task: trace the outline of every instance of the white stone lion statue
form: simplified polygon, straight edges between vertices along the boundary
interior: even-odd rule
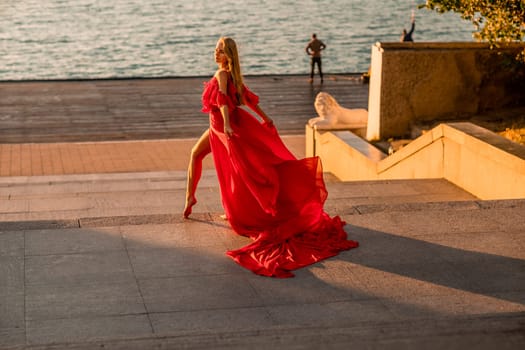
[[[368,119],[368,113],[366,109],[350,109],[341,107],[331,95],[325,92],[318,92],[314,105],[319,117],[309,119],[308,124],[317,129],[349,129],[366,128]]]

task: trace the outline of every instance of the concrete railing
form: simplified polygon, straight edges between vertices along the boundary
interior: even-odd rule
[[[516,66],[514,58],[516,53],[523,49],[524,44],[510,44],[503,48],[491,50],[488,44],[476,43],[377,43],[372,46],[369,94],[367,140],[384,140],[392,137],[403,138],[410,134],[410,126],[420,121],[446,121],[471,116],[489,110],[514,105],[525,106],[525,74],[523,66]]]
[[[444,178],[481,199],[502,199],[525,198],[525,147],[485,129],[470,123],[452,123],[439,125],[389,156],[349,131],[317,131],[306,125],[306,156],[320,156],[324,171],[330,172],[343,181],[356,181],[386,179],[403,179]]]

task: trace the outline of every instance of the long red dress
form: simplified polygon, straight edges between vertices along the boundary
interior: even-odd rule
[[[341,251],[357,247],[359,243],[348,239],[343,227],[345,223],[337,216],[332,218],[324,212],[323,207],[327,194],[320,159],[315,157],[298,160],[283,143],[275,127],[263,123],[236,103],[237,99],[235,84],[229,79],[227,86],[227,95],[220,92],[217,79],[212,78],[205,86],[202,98],[203,112],[210,114],[210,143],[221,191],[222,203],[230,225],[237,234],[253,238],[253,243],[239,249],[226,252],[236,262],[257,274],[276,277],[293,277],[290,271],[336,255]],[[228,139],[223,131],[223,119],[219,106],[228,105],[233,136]],[[243,95],[246,106],[257,106],[259,98],[244,86]]]

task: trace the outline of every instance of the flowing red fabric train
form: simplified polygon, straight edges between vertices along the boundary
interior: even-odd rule
[[[345,224],[338,216],[332,218],[322,209],[327,196],[320,159],[316,157],[297,159],[285,146],[274,127],[260,122],[242,107],[236,105],[236,91],[234,85],[229,81],[227,96],[219,91],[217,81],[214,77],[205,87],[203,95],[203,111],[210,114],[210,143],[220,186],[222,202],[230,225],[236,233],[254,239],[252,243],[240,249],[227,252],[236,262],[257,274],[276,277],[293,277],[291,271],[336,255],[342,251],[357,247],[358,243],[348,239],[344,228]],[[223,132],[223,119],[219,106],[228,105],[233,136],[228,139]],[[258,97],[245,87],[242,95],[248,107],[257,105]]]

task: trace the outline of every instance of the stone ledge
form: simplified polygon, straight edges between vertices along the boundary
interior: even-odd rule
[[[438,202],[416,203],[383,204],[359,205],[355,207],[359,215],[389,211],[389,212],[396,211],[410,212],[417,211],[428,211],[453,209],[454,210],[476,210],[481,208],[481,207],[478,201],[459,201],[455,202]],[[523,200],[525,206],[525,199],[524,201]]]
[[[394,154],[387,156],[349,131],[321,132],[307,129],[306,134],[311,141],[307,142],[306,153],[312,156],[318,156],[322,159],[324,170],[333,174],[342,181],[361,181],[385,179],[410,179],[443,178],[483,200],[525,198],[525,146],[510,141],[499,135],[488,130],[470,123],[441,124],[408,144]]]
[[[180,223],[186,221],[204,220],[208,221],[211,220],[210,214],[206,213],[193,213],[190,219],[184,219],[181,215],[169,214],[156,214],[140,215],[120,216],[98,217],[80,218],[79,223],[80,227],[98,227],[121,226],[135,225],[158,224],[167,224]]]
[[[459,210],[479,210],[502,209],[508,209],[521,208],[525,209],[525,199],[518,199],[514,200],[501,200],[479,201],[465,201],[443,202],[408,203],[390,204],[385,204],[357,205],[354,212],[349,214],[361,215],[387,211],[392,212],[403,211],[403,212],[426,211]]]
[[[471,50],[490,49],[490,43],[470,42],[419,42],[415,43],[411,42],[376,42],[374,46],[385,49],[408,50],[415,50],[415,51],[424,49],[427,50],[445,50],[443,51],[457,50],[466,51]],[[524,47],[522,43],[508,43],[504,44],[500,44],[502,50],[508,49],[511,50],[518,50]]]
[[[0,232],[13,231],[33,230],[50,229],[57,229],[78,228],[80,227],[79,220],[37,220],[33,221],[23,221],[1,222],[0,225]]]
[[[82,218],[71,220],[55,220],[21,221],[6,222],[0,223],[0,233],[16,231],[80,228],[144,225],[169,224],[197,221],[204,221],[208,222],[215,221],[219,217],[220,213],[195,213],[188,219],[183,219],[180,215],[166,214],[144,215],[115,216],[88,218]],[[525,199],[514,199],[512,200],[468,201],[424,202],[389,204],[370,204],[350,206],[343,212],[337,215],[363,215],[382,212],[396,212],[401,211],[405,212],[422,211],[463,210],[481,210],[502,209],[525,208]]]
[[[158,214],[154,215],[143,215],[121,216],[103,217],[99,217],[83,218],[79,219],[80,227],[99,227],[122,226],[133,225],[156,224],[160,224],[180,222],[182,221],[182,219],[176,220],[179,218],[174,215],[170,214]]]

